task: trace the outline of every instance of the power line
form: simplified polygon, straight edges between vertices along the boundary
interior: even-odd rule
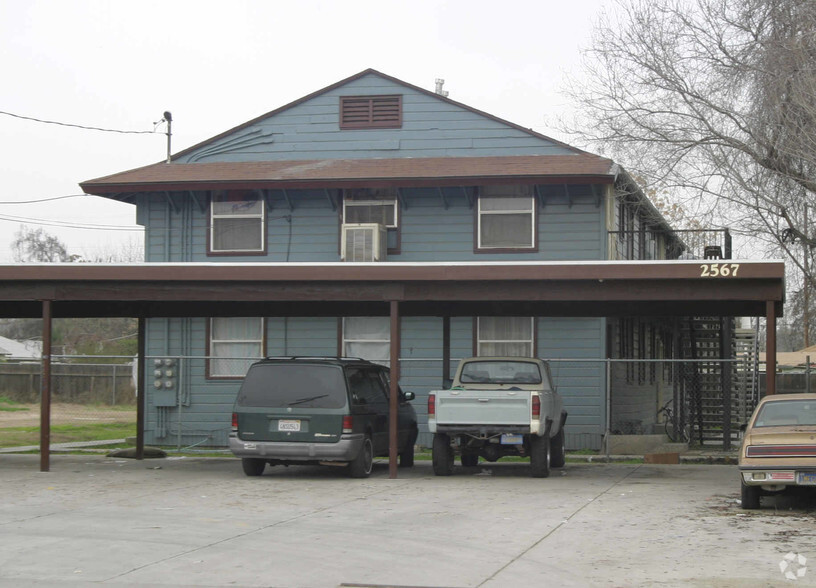
[[[91,195],[85,194],[76,194],[74,195],[70,195],[55,197],[40,199],[24,201],[0,201],[0,205],[4,205],[9,204],[9,205],[18,204],[31,204],[43,202],[46,202],[64,199],[78,197],[85,197]]]
[[[37,122],[47,124],[52,124],[62,126],[91,130],[124,134],[165,134],[154,131],[143,131],[121,130],[96,127],[46,120],[25,116],[3,111],[0,111],[0,114],[10,116],[15,118]]]
[[[101,225],[86,223],[73,223],[43,219],[13,216],[9,215],[0,215],[0,221],[4,221],[46,226],[92,230],[123,231],[142,231],[145,229],[139,226],[117,225]]]

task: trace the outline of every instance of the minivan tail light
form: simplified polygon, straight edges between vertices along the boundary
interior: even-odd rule
[[[429,394],[428,399],[428,416],[431,417],[435,417],[435,394]]]
[[[349,434],[353,432],[353,417],[350,415],[345,415],[343,418],[342,427],[342,431],[344,434],[349,433]]]
[[[238,418],[237,413],[233,412],[232,415],[232,423],[231,425],[233,430],[237,430],[238,426]]]
[[[535,395],[532,398],[532,405],[531,410],[533,418],[540,418],[541,412],[541,400],[539,396]]]

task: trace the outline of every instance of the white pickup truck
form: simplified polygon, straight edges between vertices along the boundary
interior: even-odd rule
[[[434,433],[433,448],[433,470],[436,475],[449,475],[453,472],[454,456],[458,451],[463,466],[472,467],[477,465],[479,456],[492,463],[507,455],[530,457],[532,477],[548,477],[551,467],[562,467],[565,463],[564,440],[564,427],[567,415],[563,408],[563,403],[553,384],[549,364],[541,359],[514,357],[475,357],[461,360],[451,389],[432,391],[428,398],[428,423],[430,432]]]

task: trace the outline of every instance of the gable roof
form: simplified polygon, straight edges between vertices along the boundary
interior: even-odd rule
[[[267,118],[274,116],[305,102],[343,86],[368,75],[374,75],[417,92],[463,109],[525,133],[533,137],[547,141],[577,153],[590,154],[572,146],[537,132],[446,97],[429,90],[411,84],[373,69],[370,68],[311,93],[283,106],[252,119],[235,127],[181,151],[171,157],[171,161],[203,148],[230,135],[254,125]]]

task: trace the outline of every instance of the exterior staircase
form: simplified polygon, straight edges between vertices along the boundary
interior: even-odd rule
[[[681,340],[682,359],[692,360],[684,364],[681,371],[682,381],[682,404],[684,409],[680,416],[689,429],[691,443],[702,446],[721,445],[725,451],[739,441],[739,426],[748,419],[758,400],[758,356],[756,332],[749,329],[734,329],[734,319],[730,317],[690,317],[684,323]]]

